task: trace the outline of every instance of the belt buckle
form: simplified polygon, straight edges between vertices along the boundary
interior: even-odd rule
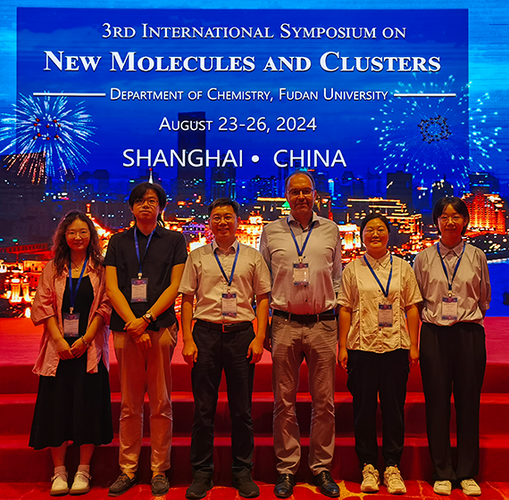
[[[222,323],[222,333],[229,333],[233,332],[235,328],[234,324],[226,323]]]

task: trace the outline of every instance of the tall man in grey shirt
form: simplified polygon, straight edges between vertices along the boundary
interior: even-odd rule
[[[335,423],[334,390],[337,344],[336,294],[339,290],[341,277],[341,244],[339,230],[334,222],[316,215],[313,211],[316,194],[314,180],[307,171],[298,171],[289,176],[286,182],[286,197],[292,209],[289,217],[280,219],[266,226],[261,236],[260,249],[271,271],[273,281],[271,303],[273,311],[272,326],[272,343],[274,403],[273,426],[275,452],[278,459],[277,468],[279,475],[274,491],[277,497],[286,498],[292,495],[301,456],[300,433],[295,411],[300,366],[305,358],[309,371],[309,385],[312,398],[312,414],[308,463],[316,484],[324,495],[331,497],[339,497],[339,488],[332,478],[329,470],[333,457],[335,442]]]

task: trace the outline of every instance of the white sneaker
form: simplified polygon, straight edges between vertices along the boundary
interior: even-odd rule
[[[384,484],[390,494],[406,494],[407,490],[404,482],[400,472],[397,466],[390,466],[385,469],[384,476]]]
[[[83,470],[78,470],[75,475],[73,483],[69,493],[72,495],[77,495],[86,493],[90,491],[90,485],[91,475],[87,472]]]
[[[65,495],[69,492],[68,481],[68,475],[67,471],[63,471],[59,472],[56,472],[52,479],[52,484],[50,492],[50,495],[54,496]]]
[[[477,496],[481,495],[481,489],[477,483],[474,479],[470,478],[471,479],[465,479],[460,482],[460,484],[462,488],[464,494],[470,496]]]
[[[433,490],[436,494],[441,495],[449,495],[451,494],[452,486],[451,481],[447,480],[438,480],[434,482]]]
[[[361,492],[378,492],[380,483],[379,474],[378,470],[374,468],[374,466],[370,464],[366,464],[362,470],[363,480],[361,484]]]

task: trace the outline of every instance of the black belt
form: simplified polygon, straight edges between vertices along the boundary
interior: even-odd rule
[[[224,333],[234,333],[239,331],[244,330],[253,325],[251,322],[240,322],[218,323],[214,323],[198,319],[197,322],[201,323],[202,325],[207,327],[208,329],[216,331],[220,331]]]
[[[290,313],[280,310],[274,309],[272,314],[277,316],[282,317],[291,321],[295,321],[299,323],[304,324],[314,323],[322,321],[332,320],[336,319],[336,315],[333,309],[324,312],[319,314],[312,314],[306,315]]]

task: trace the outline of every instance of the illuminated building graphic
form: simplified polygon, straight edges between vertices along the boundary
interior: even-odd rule
[[[413,206],[413,193],[412,182],[413,178],[412,174],[401,171],[387,173],[387,198],[400,200],[404,203],[411,209]]]
[[[432,184],[432,207],[434,207],[437,201],[441,198],[446,196],[449,197],[454,196],[454,187],[451,183],[447,182],[445,178],[441,180]]]
[[[257,197],[254,206],[254,210],[260,213],[263,218],[268,221],[276,220],[281,217],[286,216],[290,213],[290,208],[287,200],[283,197]]]
[[[190,163],[189,155],[185,155],[186,160],[185,165],[178,167],[177,182],[177,192],[181,200],[187,200],[199,198],[204,199],[206,196],[206,175],[204,162],[204,158],[206,146],[206,132],[198,130],[183,130],[179,126],[178,137],[178,148],[179,156],[182,156],[183,151],[189,152],[193,151],[194,165]],[[190,112],[188,113],[179,113],[178,118],[179,122],[196,122],[205,120],[205,112]],[[200,163],[203,166],[195,166]]]
[[[375,197],[376,198],[352,199],[348,199],[347,204],[347,212],[350,222],[360,222],[365,216],[371,213],[379,213],[387,217],[391,224],[396,230],[391,232],[389,245],[395,247],[412,252],[416,252],[422,249],[422,214],[409,214],[406,204],[399,200],[393,199],[388,200]]]
[[[341,237],[342,242],[343,260],[349,261],[348,254],[361,250],[361,243],[360,228],[355,224],[346,224],[340,225],[338,227]]]
[[[486,231],[500,233],[506,233],[506,212],[504,208],[504,202],[498,194],[484,194],[479,193],[475,194],[467,194],[463,198],[468,208],[470,216],[469,230]]]

